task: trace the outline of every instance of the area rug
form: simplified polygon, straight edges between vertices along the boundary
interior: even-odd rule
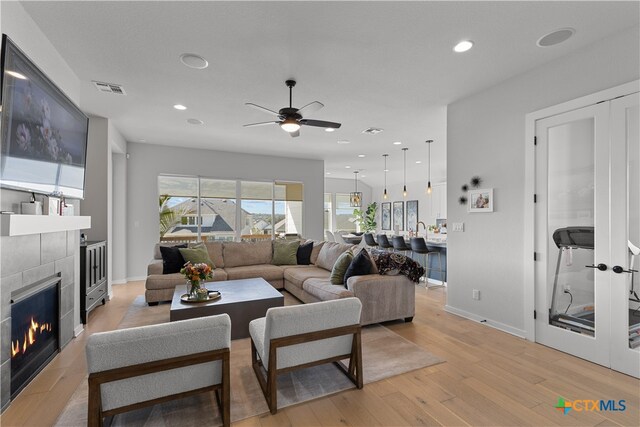
[[[366,384],[443,362],[441,359],[380,325],[371,325],[362,328],[363,377]],[[218,409],[210,394],[202,394],[118,415],[113,419],[112,426],[183,426],[222,425]],[[278,407],[282,408],[349,389],[355,387],[333,363],[292,372],[278,378]],[[251,366],[250,338],[232,341],[231,352],[231,420],[236,421],[268,412],[266,402]],[[144,297],[138,296],[120,323],[119,329],[169,321],[169,305],[149,307],[144,303]],[[86,425],[88,388],[87,381],[83,381],[70,400],[55,425],[67,427]]]

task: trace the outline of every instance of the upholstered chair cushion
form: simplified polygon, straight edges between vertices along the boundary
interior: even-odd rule
[[[233,267],[253,265],[264,264],[270,264],[272,260],[272,242],[269,240],[252,243],[248,242],[224,242],[223,247],[224,261],[225,267]]]
[[[269,308],[265,318],[253,320],[250,324],[249,328],[251,336],[264,366],[268,366],[269,347],[271,339],[359,324],[362,307],[360,300],[352,297],[328,301],[292,306]],[[350,353],[353,336],[347,335],[299,344],[278,349],[277,369],[296,366]]]
[[[165,359],[230,347],[231,320],[227,314],[213,316],[93,334],[87,340],[86,351],[88,372],[93,373]],[[101,386],[103,411],[221,383],[221,361],[215,361],[107,383]]]

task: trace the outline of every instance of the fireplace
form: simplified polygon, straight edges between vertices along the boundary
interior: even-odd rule
[[[11,294],[11,398],[15,397],[53,358],[59,352],[60,346],[59,326],[60,310],[60,291],[61,279],[59,275],[35,283],[16,292]]]

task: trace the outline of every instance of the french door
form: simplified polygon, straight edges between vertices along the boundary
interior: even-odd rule
[[[639,293],[638,274],[631,271],[640,265],[640,257],[634,255],[633,247],[640,246],[640,192],[638,122],[638,93],[556,115],[536,121],[536,183],[535,244],[538,261],[535,268],[536,341],[560,350],[631,375],[640,376],[640,334],[636,347],[634,327],[640,332],[640,301],[633,302],[634,292]]]

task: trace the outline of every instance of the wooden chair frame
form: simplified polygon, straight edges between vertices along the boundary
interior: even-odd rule
[[[264,366],[258,354],[252,337],[251,341],[252,365],[272,415],[277,413],[277,376],[284,373],[317,365],[333,362],[359,389],[363,388],[362,356],[361,343],[361,326],[357,324],[342,327],[271,339],[269,349],[269,365],[266,371],[266,379],[263,373]],[[328,358],[300,365],[285,368],[277,369],[277,349],[298,344],[352,334],[353,338],[351,353]],[[347,369],[338,362],[349,357],[349,365]]]
[[[89,390],[88,403],[88,417],[87,426],[92,427],[102,426],[104,417],[110,417],[117,414],[197,394],[211,391],[215,391],[216,400],[220,410],[223,426],[230,427],[230,348],[215,350],[138,364],[99,372],[91,373],[88,379]],[[201,388],[128,405],[106,411],[102,411],[102,402],[100,388],[101,384],[163,371],[210,362],[218,360],[222,360],[222,378],[221,383]]]

